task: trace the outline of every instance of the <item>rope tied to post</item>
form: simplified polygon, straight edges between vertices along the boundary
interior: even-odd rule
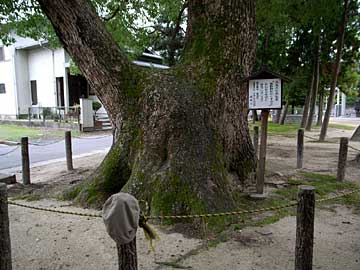
[[[176,215],[154,216],[147,216],[140,213],[139,217],[139,228],[141,222],[147,223],[148,220],[155,219],[176,219],[195,218],[228,216],[232,216],[244,214],[258,213],[262,212],[279,210],[295,206],[299,203],[297,201],[293,201],[288,204],[280,206],[249,210],[242,210],[229,212],[213,213],[200,214],[188,215]],[[30,209],[63,214],[74,215],[86,217],[99,218],[103,215],[95,214],[82,213],[46,208],[28,205],[16,202],[12,200],[8,200],[8,204],[11,205],[22,207]],[[336,194],[325,198],[317,199],[316,202],[320,203],[332,200],[354,194],[360,192],[360,189],[356,189],[349,191],[340,191]],[[146,219],[143,221],[140,220],[142,218]]]
[[[5,153],[0,154],[0,156],[4,156],[14,152],[21,147],[19,146],[18,146],[13,149]]]

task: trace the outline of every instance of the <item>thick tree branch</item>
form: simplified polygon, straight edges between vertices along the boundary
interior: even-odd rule
[[[176,20],[176,24],[172,35],[172,41],[174,41],[181,28],[181,23],[183,14],[185,10],[188,6],[188,2],[186,1],[183,5],[180,11],[179,12],[178,16]]]
[[[59,0],[55,1],[49,0],[38,0],[43,11],[51,22],[57,35],[63,43],[64,47],[78,66],[90,85],[95,91],[102,102],[110,113],[109,115],[113,115],[124,114],[126,110],[128,101],[125,93],[132,85],[136,84],[136,80],[132,76],[135,67],[130,62],[124,52],[120,49],[106,29],[102,21],[89,1],[83,0]]]

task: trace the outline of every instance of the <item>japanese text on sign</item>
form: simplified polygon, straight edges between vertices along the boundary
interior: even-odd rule
[[[281,108],[281,79],[261,79],[257,80],[249,80],[249,109],[277,109]]]

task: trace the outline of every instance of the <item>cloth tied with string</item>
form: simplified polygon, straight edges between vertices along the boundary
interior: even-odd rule
[[[135,238],[138,226],[139,226],[140,210],[139,204],[136,198],[129,194],[120,192],[120,193],[115,194],[108,198],[103,207],[103,211],[102,215],[105,226],[107,231],[110,236],[117,244],[122,245],[129,243]]]

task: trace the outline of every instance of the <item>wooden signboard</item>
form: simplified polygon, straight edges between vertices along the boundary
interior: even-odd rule
[[[281,79],[277,78],[272,79],[261,79],[249,80],[249,109],[281,109],[282,105],[282,86]]]
[[[269,112],[270,109],[282,109],[282,85],[283,81],[289,82],[291,80],[277,73],[268,70],[267,66],[263,66],[261,70],[243,80],[248,82],[248,92],[249,90],[248,105],[250,110],[261,110],[261,137],[259,159],[257,173],[257,181],[256,185],[257,195],[262,195],[264,191],[264,181],[266,158],[267,132]]]

